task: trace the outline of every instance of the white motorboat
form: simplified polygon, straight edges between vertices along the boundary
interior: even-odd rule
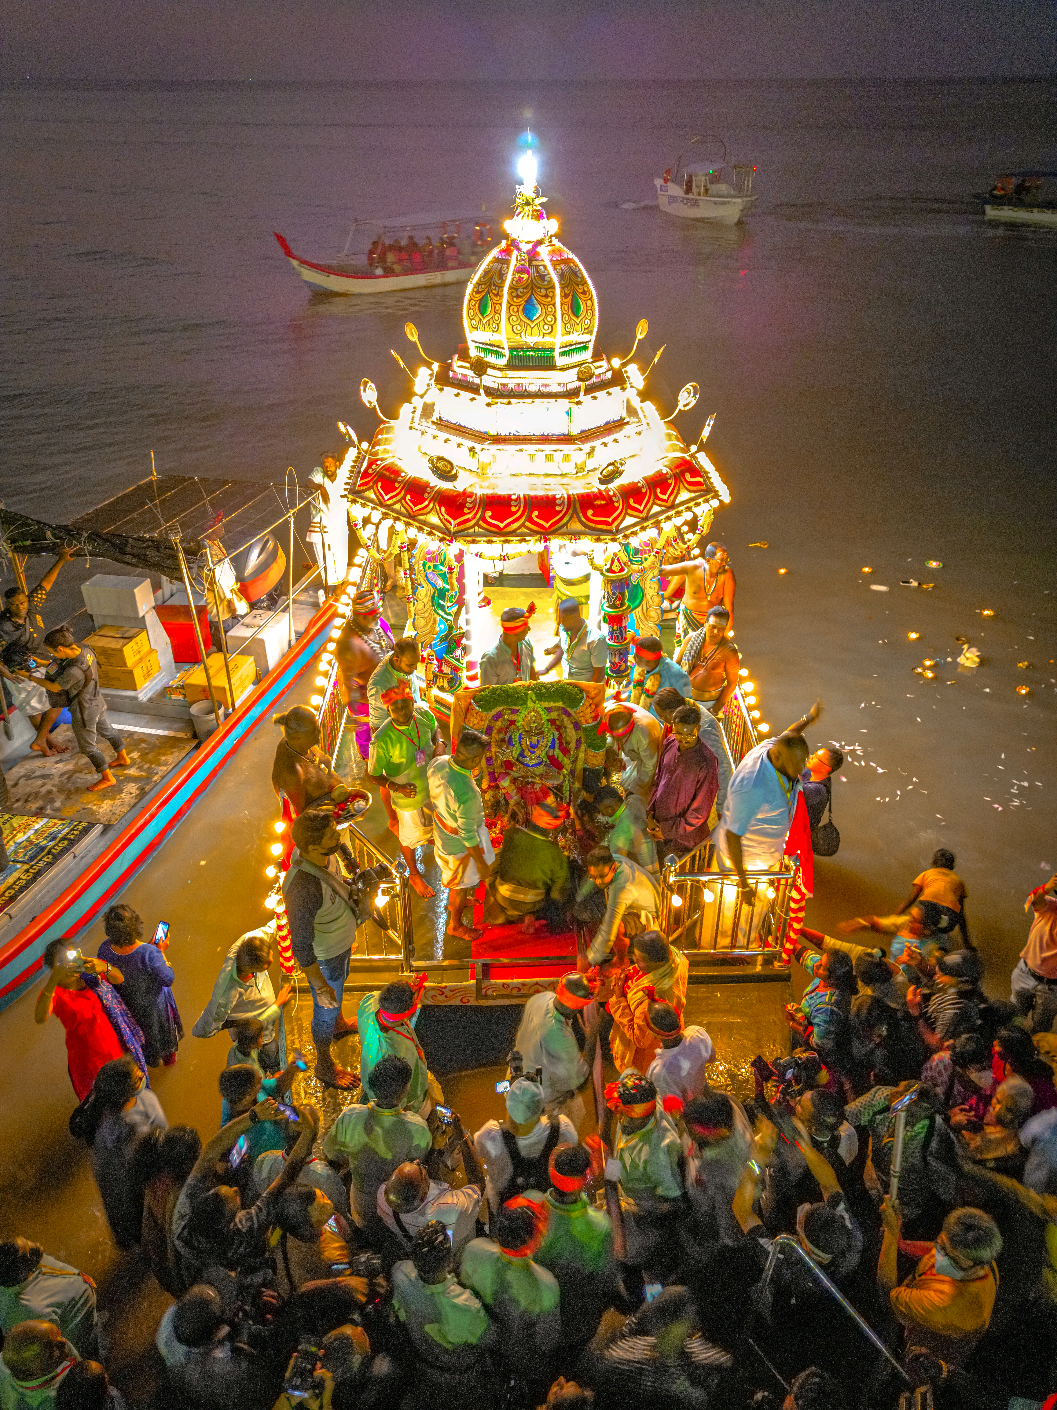
[[[427,217],[419,216],[354,221],[344,251],[330,263],[311,262],[296,254],[281,233],[273,232],[288,261],[314,292],[349,294],[380,293],[466,283],[492,242],[491,225],[486,217],[474,216]]]
[[[662,177],[655,178],[659,208],[666,213],[685,219],[704,220],[734,225],[747,214],[757,199],[752,190],[756,167],[748,164],[735,164],[728,169],[726,162],[726,147],[721,139],[706,135],[695,135],[688,140],[687,148],[702,144],[718,145],[722,153],[720,159],[707,162],[684,163],[685,151],[681,153],[673,168],[668,168]]]
[[[1051,194],[1057,174],[1032,171],[999,176],[991,190],[982,200],[985,220],[1011,224],[1057,228],[1057,200],[1043,195],[1045,183],[1049,181]]]

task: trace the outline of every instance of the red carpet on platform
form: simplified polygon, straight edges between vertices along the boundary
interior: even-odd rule
[[[556,956],[563,957],[549,963],[504,964],[493,973],[493,978],[557,978],[577,966],[577,939],[573,930],[553,935],[543,921],[538,921],[536,931],[530,936],[523,931],[521,922],[485,927],[482,922],[482,899],[480,895],[474,902],[473,927],[484,930],[482,937],[471,945],[472,959],[518,960],[523,955],[529,962],[533,956]]]

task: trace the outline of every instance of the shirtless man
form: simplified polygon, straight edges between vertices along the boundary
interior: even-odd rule
[[[729,613],[724,606],[716,606],[708,609],[705,626],[686,639],[676,654],[676,660],[691,679],[693,700],[706,707],[718,719],[737,686],[740,657],[736,647],[728,640]]]
[[[394,648],[394,638],[381,623],[381,607],[377,592],[367,589],[359,592],[353,597],[351,615],[336,643],[335,657],[340,673],[342,694],[349,713],[356,720],[356,744],[361,757],[366,761],[370,744],[369,710],[367,688],[370,678],[379,664]]]
[[[73,559],[74,553],[64,546],[56,560],[37,586],[28,594],[16,586],[7,589],[4,595],[4,606],[0,613],[0,650],[10,645],[20,645],[26,655],[30,655],[37,640],[32,619],[39,625],[41,609],[62,567]],[[67,752],[69,747],[57,744],[50,739],[50,733],[65,702],[59,701],[38,715],[29,715],[38,732],[30,748],[46,757]],[[13,683],[22,682],[20,693],[35,684],[0,660],[0,677]],[[13,653],[23,659],[23,653]]]
[[[273,724],[283,728],[283,738],[277,746],[271,777],[272,786],[278,797],[287,799],[294,819],[317,801],[328,798],[336,804],[346,801],[352,792],[334,772],[320,747],[320,730],[315,714],[304,706],[295,706],[286,712],[273,716]]]
[[[729,613],[728,635],[733,635],[733,608],[736,586],[735,576],[729,566],[728,552],[724,545],[713,543],[707,545],[702,556],[671,564],[662,561],[660,571],[666,578],[685,577],[686,583],[680,619],[681,635],[684,640],[705,625],[705,617],[709,607],[724,605]]]

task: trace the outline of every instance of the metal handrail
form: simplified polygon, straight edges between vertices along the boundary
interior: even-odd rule
[[[756,1288],[755,1297],[761,1299],[765,1295],[782,1249],[787,1249],[801,1259],[811,1275],[851,1318],[862,1333],[871,1343],[893,1366],[906,1383],[910,1384],[910,1378],[884,1342],[855,1309],[839,1289],[813,1261],[796,1238],[788,1234],[779,1234],[773,1238],[764,1272]]]
[[[748,871],[746,875],[752,894],[751,904],[744,903],[734,873],[716,868],[712,843],[708,842],[678,861],[667,859],[662,869],[660,927],[672,943],[689,952],[705,950],[730,957],[755,955],[763,964],[764,948],[752,945],[752,940],[770,916],[773,938],[780,941],[788,921],[790,890],[796,871]],[[704,943],[706,924],[711,930],[710,943]],[[738,937],[749,937],[749,943],[736,944]],[[761,887],[765,904],[761,908]]]
[[[288,610],[285,600],[282,605],[272,610],[267,617],[249,636],[240,639],[238,650],[241,652],[243,648],[266,628],[274,619]],[[321,575],[321,569],[317,566],[294,586],[293,594],[294,598],[315,578]]]
[[[720,719],[720,723],[733,767],[737,767],[747,752],[760,742],[739,684],[725,706]]]
[[[410,902],[410,888],[408,868],[402,857],[393,860],[351,822],[342,831],[346,833],[346,842],[351,844],[351,849],[358,865],[373,865],[382,863],[396,876],[396,895],[390,895],[380,910],[385,922],[383,932],[383,951],[381,955],[373,955],[368,951],[362,955],[354,956],[354,962],[363,959],[400,959],[401,973],[411,973],[413,966],[414,942]],[[384,943],[391,937],[399,949],[399,954],[389,955],[384,948]]]

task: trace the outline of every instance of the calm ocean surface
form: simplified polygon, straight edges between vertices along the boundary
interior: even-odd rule
[[[667,345],[650,387],[667,408],[685,380],[702,384],[700,407],[679,422],[689,436],[716,410],[710,450],[734,495],[717,522],[739,572],[740,631],[775,729],[822,692],[836,738],[868,740],[857,711],[912,701],[919,647],[946,658],[960,629],[982,645],[996,669],[939,694],[933,733],[905,758],[907,721],[892,716],[880,769],[944,767],[941,802],[857,829],[892,860],[885,895],[971,800],[981,824],[968,842],[981,870],[993,855],[991,786],[964,783],[965,760],[984,748],[990,770],[1014,721],[1032,720],[1025,748],[1052,751],[1057,717],[1050,708],[1057,528],[1054,453],[1057,232],[986,228],[973,198],[1004,168],[1057,168],[1057,84],[1025,81],[721,86],[707,84],[304,86],[15,91],[0,95],[5,196],[1,494],[7,505],[62,522],[148,474],[153,446],[160,471],[279,479],[290,464],[304,478],[345,418],[368,434],[374,421],[355,391],[368,374],[391,411],[407,382],[387,350],[407,351],[401,325],[412,317],[431,356],[445,359],[460,339],[461,289],[349,300],[311,298],[271,236],[278,229],[304,257],[326,261],[342,249],[353,216],[509,208],[516,137],[528,121],[541,138],[541,187],[600,293],[600,349],[625,352],[638,317],[649,317],[648,355]],[[744,225],[710,231],[620,202],[654,199],[653,183],[693,131],[720,132],[733,159],[758,164],[758,207]],[[1037,801],[1032,818],[1001,805],[1020,831],[1000,846],[1032,885],[1050,856],[1035,838],[1057,822]],[[1035,691],[1027,715],[1015,692],[1017,659],[1031,653]],[[1007,904],[1021,884],[1012,871],[994,901],[1014,942]],[[942,579],[930,595],[899,588],[898,578]],[[889,596],[867,594],[859,569],[870,563]],[[904,659],[879,665],[866,655],[899,641]],[[986,628],[976,612],[985,602],[999,614]],[[926,633],[908,656],[904,628]]]

